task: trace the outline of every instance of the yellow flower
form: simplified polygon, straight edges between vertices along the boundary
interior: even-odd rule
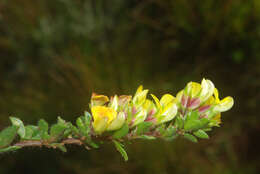
[[[147,116],[147,111],[144,107],[146,101],[146,97],[148,92],[147,88],[146,90],[143,90],[143,86],[141,85],[140,85],[137,90],[136,93],[133,98],[132,103],[132,112],[130,124],[132,128],[133,127],[137,125],[145,120]]]
[[[95,106],[91,108],[91,110],[93,118],[93,127],[96,133],[100,133],[104,132],[112,121],[115,120],[117,116],[117,112],[113,109],[109,107],[101,106]]]
[[[214,85],[210,80],[206,79],[203,78],[201,84],[194,82],[190,82],[186,85],[185,89],[181,91],[176,95],[176,99],[178,103],[179,103],[185,108],[194,109],[198,107],[204,102],[208,100],[213,94],[214,90]]]
[[[151,95],[154,100],[156,104],[157,110],[158,110],[156,114],[154,116],[157,120],[156,119],[156,124],[159,124],[170,121],[171,120],[176,116],[178,108],[175,102],[175,97],[169,94],[166,94],[162,96],[161,100],[158,99],[155,95],[151,94]]]

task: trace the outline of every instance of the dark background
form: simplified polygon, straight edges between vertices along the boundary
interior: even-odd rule
[[[43,118],[53,124],[58,115],[69,121],[73,121],[87,109],[92,91],[109,95],[118,94],[133,94],[138,85],[142,84],[153,93],[159,96],[169,92],[173,94],[182,89],[188,81],[199,81],[204,77],[211,79],[219,90],[221,98],[229,95],[234,97],[235,103],[232,110],[222,115],[223,124],[221,128],[215,128],[210,134],[211,140],[202,140],[196,144],[180,139],[173,142],[155,141],[138,141],[126,146],[130,158],[127,164],[111,144],[104,145],[99,149],[90,151],[75,146],[69,147],[69,153],[64,153],[49,149],[26,148],[14,153],[0,154],[0,174],[7,174],[64,174],[135,173],[222,174],[255,174],[260,173],[260,145],[259,136],[260,130],[259,121],[260,83],[260,0],[206,0],[202,1],[180,0],[168,0],[164,1],[154,0],[50,0],[0,0],[0,130],[11,124],[7,118],[12,115],[21,118],[27,124],[36,124],[38,119]]]

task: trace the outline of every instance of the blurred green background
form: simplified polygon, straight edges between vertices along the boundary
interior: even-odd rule
[[[13,115],[22,119],[27,124],[35,124],[40,117],[53,124],[59,115],[67,120],[72,121],[87,109],[92,91],[109,95],[118,94],[133,94],[138,85],[142,84],[153,93],[159,96],[168,92],[174,94],[181,89],[190,81],[199,81],[204,77],[211,79],[220,92],[221,98],[230,95],[234,97],[235,104],[231,111],[223,114],[223,123],[221,128],[215,128],[210,134],[211,140],[202,140],[196,144],[180,139],[173,142],[155,141],[139,141],[126,146],[130,159],[126,164],[111,144],[103,145],[100,149],[88,151],[83,148],[71,146],[68,153],[64,153],[49,149],[26,148],[14,153],[0,155],[0,174],[81,174],[120,173],[124,174],[133,173],[147,173],[209,174],[255,174],[260,173],[260,125],[259,108],[260,92],[260,0],[209,0],[201,1],[179,0],[75,0],[0,0],[0,130],[10,124],[8,117]]]

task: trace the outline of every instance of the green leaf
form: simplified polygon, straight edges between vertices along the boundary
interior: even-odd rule
[[[6,148],[0,149],[0,153],[9,152],[17,150],[23,147],[17,146],[11,146]]]
[[[25,126],[25,135],[24,139],[31,139],[34,132],[34,130],[29,126]]]
[[[207,132],[212,130],[212,128],[207,128],[203,129],[203,131]]]
[[[58,136],[64,135],[63,134],[64,132],[67,127],[67,125],[65,124],[60,124],[58,123],[56,124],[51,127],[50,134],[51,138],[57,139],[58,138],[63,138]]]
[[[196,137],[190,134],[186,133],[184,134],[184,138],[185,138],[195,143],[197,143],[198,142]]]
[[[17,127],[15,126],[11,126],[6,128],[0,132],[0,148],[6,147],[7,146],[11,144],[15,137],[17,133]]]
[[[89,145],[94,148],[99,148],[99,145],[95,143],[90,139],[86,139],[85,142]]]
[[[164,124],[159,125],[156,129],[156,131],[160,133],[160,134],[164,134],[166,127],[165,129],[166,125]]]
[[[192,112],[189,117],[187,117],[186,121],[185,119],[184,130],[187,131],[196,130],[206,127],[209,122],[210,121],[206,118],[199,119],[198,117],[199,116],[195,114],[198,112]]]
[[[62,144],[58,143],[52,143],[51,146],[54,146],[52,147],[57,148],[63,152],[67,152],[67,151],[66,147]]]
[[[14,117],[10,117],[10,119],[13,125],[18,127],[18,131],[17,132],[22,139],[25,137],[25,128],[23,122],[18,118]]]
[[[57,148],[58,148],[63,152],[67,152],[67,148],[63,145],[59,144],[58,146],[57,144]]]
[[[137,135],[141,135],[149,131],[149,128],[154,124],[151,122],[143,122],[137,125],[137,129],[136,133]]]
[[[91,118],[92,118],[91,114],[88,112],[86,111],[84,112],[85,120],[88,124],[89,123],[91,122]]]
[[[128,134],[129,130],[128,124],[126,122],[122,127],[113,134],[113,138],[118,139],[123,137]]]
[[[67,128],[64,132],[64,137],[67,137],[71,135],[72,133],[73,135],[73,127],[72,129],[73,126],[71,122],[67,122],[66,125],[67,123]],[[75,128],[77,129],[76,126]]]
[[[81,134],[85,136],[89,139],[90,139],[91,123],[91,115],[87,112],[85,112],[85,115],[80,117],[76,120],[76,124],[78,127]]]
[[[78,132],[77,134],[80,134],[86,137],[86,138],[85,142],[89,145],[94,148],[98,148],[99,146],[91,140],[91,134],[90,136],[91,126],[90,128],[91,122],[91,115],[87,112],[85,112],[85,115],[80,117],[76,120],[76,124],[78,128],[77,130],[74,128],[72,129],[75,133]]]
[[[75,126],[71,124],[70,127],[71,130],[74,135],[77,136],[79,133],[79,129]]]
[[[170,137],[175,135],[176,133],[176,128],[174,126],[170,126],[164,131],[163,136],[166,137]]]
[[[35,140],[41,140],[40,132],[37,126],[31,125],[28,125],[26,126],[28,130],[29,129],[33,131],[32,135],[30,139]]]
[[[126,162],[128,159],[128,157],[126,151],[124,149],[123,145],[120,143],[114,140],[113,141],[116,148],[120,153],[123,157]]]
[[[180,117],[178,117],[180,116],[176,117],[175,127],[176,126],[180,129],[182,129],[184,124],[184,120]]]
[[[49,137],[48,130],[48,124],[45,120],[41,119],[40,119],[38,123],[39,132],[40,136],[43,140],[45,140],[49,139],[50,135]]]
[[[153,136],[144,135],[140,135],[140,136],[137,137],[139,138],[149,140],[153,140],[157,138]]]
[[[61,124],[65,124],[67,122],[59,116],[58,117],[58,123]]]
[[[203,119],[200,119],[201,124],[201,128],[203,128],[207,126],[209,122],[210,121],[206,118],[201,118]]]
[[[198,120],[199,118],[199,113],[196,109],[195,111],[190,111],[187,116],[187,119],[192,120]]]
[[[184,129],[185,131],[189,131],[194,130],[201,128],[201,122],[198,120],[187,120],[189,121],[185,122]]]
[[[209,139],[209,137],[206,132],[202,130],[199,130],[193,133],[193,134],[199,138],[205,139]]]
[[[81,133],[85,132],[85,127],[83,121],[81,117],[79,117],[78,119],[77,117],[76,124],[78,127],[80,131],[81,132],[83,132]]]

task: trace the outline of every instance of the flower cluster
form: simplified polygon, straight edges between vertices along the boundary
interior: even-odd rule
[[[155,95],[151,94],[151,99],[147,99],[148,90],[140,86],[133,97],[125,95],[119,96],[115,95],[109,99],[107,96],[94,94],[92,96],[90,105],[93,118],[93,127],[96,134],[101,134],[106,131],[114,131],[120,129],[125,124],[127,124],[129,128],[133,128],[144,122],[150,122],[153,127],[159,126],[165,123],[173,121],[175,117],[178,117],[179,125],[175,123],[175,128],[187,130],[193,130],[202,128],[207,129],[214,126],[218,126],[221,122],[220,117],[221,119],[220,113],[228,110],[232,107],[234,102],[232,97],[227,97],[222,100],[219,99],[218,91],[210,80],[204,78],[200,84],[195,82],[189,82],[184,89],[179,92],[175,97],[170,94],[163,95],[160,100]]]
[[[114,96],[109,98],[104,95],[93,94],[91,98],[90,107],[91,113],[86,112],[83,116],[78,117],[75,124],[66,121],[59,117],[56,124],[50,126],[45,120],[40,119],[37,125],[24,125],[20,119],[15,117],[9,117],[13,125],[6,128],[0,132],[0,153],[17,150],[23,147],[32,146],[36,146],[40,147],[45,146],[49,148],[58,148],[65,152],[66,150],[66,144],[71,144],[84,145],[87,149],[94,148],[98,148],[104,141],[113,142],[117,150],[121,153],[125,160],[129,159],[122,143],[138,138],[147,139],[152,139],[159,138],[167,140],[171,140],[180,136],[197,143],[197,138],[209,138],[207,133],[212,127],[221,125],[221,112],[227,111],[233,106],[234,102],[232,97],[227,97],[221,100],[219,98],[219,94],[213,83],[207,79],[203,79],[201,83],[189,82],[184,89],[178,92],[176,96],[169,94],[165,94],[159,99],[154,95],[148,96],[148,90],[140,86],[133,97],[128,95]],[[18,134],[20,138],[16,138]]]

